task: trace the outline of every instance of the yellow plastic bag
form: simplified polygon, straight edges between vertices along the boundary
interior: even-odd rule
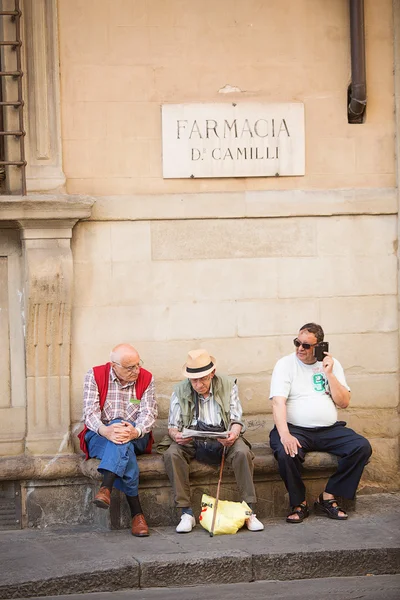
[[[214,534],[235,534],[240,528],[244,526],[245,521],[252,512],[249,506],[244,502],[236,502],[219,500],[218,503],[214,528]],[[211,529],[215,503],[215,499],[203,493],[201,504],[201,513],[199,517],[199,521],[202,527],[211,532]]]

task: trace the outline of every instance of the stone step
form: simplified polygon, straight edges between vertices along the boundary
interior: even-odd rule
[[[281,519],[265,519],[265,531],[251,532],[244,528],[234,535],[212,537],[198,525],[190,534],[178,535],[173,527],[152,528],[149,538],[133,538],[129,530],[113,531],[76,526],[72,528],[0,532],[0,598],[26,597],[160,587],[178,587],[217,583],[233,583],[269,580],[289,580],[311,578],[390,574],[400,573],[400,538],[398,525],[400,514],[400,494],[379,494],[358,497],[357,510],[346,522],[339,522],[313,514],[300,525],[287,524]]]

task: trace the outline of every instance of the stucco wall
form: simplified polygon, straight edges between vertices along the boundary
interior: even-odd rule
[[[353,392],[352,405],[343,418],[372,441],[375,453],[364,480],[393,487],[398,463],[398,427],[397,218],[393,68],[392,1],[365,1],[368,106],[364,125],[347,124],[346,96],[350,75],[348,0],[210,1],[59,0],[62,140],[68,192],[96,195],[91,221],[79,223],[73,230],[74,290],[72,325],[72,419],[75,426],[81,418],[83,373],[91,366],[107,360],[111,346],[124,340],[134,343],[156,378],[160,405],[160,425],[164,427],[169,397],[189,348],[204,346],[217,357],[221,369],[238,376],[251,440],[266,442],[272,419],[268,395],[270,373],[277,359],[293,349],[291,341],[300,325],[312,319],[323,324],[334,355],[342,362]],[[306,118],[306,175],[302,177],[180,180],[162,180],[161,103],[221,101],[304,102]],[[225,95],[226,85],[236,86],[242,91]]]
[[[82,378],[85,370],[108,359],[110,348],[123,339],[133,342],[156,379],[160,409],[160,426],[164,427],[173,383],[180,379],[180,369],[190,348],[204,346],[216,357],[221,370],[237,376],[251,441],[266,442],[272,423],[271,407],[268,398],[270,374],[277,358],[293,350],[292,339],[302,323],[314,320],[323,324],[333,353],[344,365],[353,394],[351,408],[342,417],[371,440],[375,450],[375,461],[383,472],[373,476],[382,479],[396,456],[398,431],[396,258],[393,247],[396,239],[396,216],[342,217],[232,220],[207,220],[82,223],[76,227],[74,242],[75,286],[72,339],[73,378],[72,382],[73,420],[80,421]]]
[[[104,195],[140,193],[153,194],[216,191],[312,189],[367,187],[390,187],[395,186],[393,140],[393,63],[392,0],[365,1],[367,82],[368,94],[367,122],[361,128],[347,123],[347,87],[350,81],[350,56],[348,0],[268,0],[122,0],[59,0],[59,18],[62,126],[64,165],[68,192]],[[161,103],[218,102],[221,101],[304,102],[306,117],[306,177],[233,179],[227,180],[163,180],[161,166]],[[238,87],[242,93],[220,93],[227,85]]]

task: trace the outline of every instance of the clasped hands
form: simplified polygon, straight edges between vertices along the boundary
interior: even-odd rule
[[[122,421],[117,423],[113,423],[109,425],[102,425],[99,429],[99,433],[104,437],[110,441],[116,444],[122,444],[127,443],[138,438],[139,434],[138,430],[128,421]]]

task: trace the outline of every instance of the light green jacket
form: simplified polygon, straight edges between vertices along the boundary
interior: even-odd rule
[[[215,375],[212,381],[212,388],[213,396],[215,400],[221,408],[222,419],[226,430],[228,430],[231,423],[230,416],[230,401],[232,389],[236,381],[228,376],[220,375]],[[194,393],[189,379],[185,379],[174,386],[174,390],[179,402],[181,410],[181,416],[183,423],[183,427],[189,427],[192,422],[195,412],[195,406]],[[162,438],[157,447],[157,452],[162,453],[169,447],[172,441],[168,434]],[[240,423],[244,431],[244,424]]]

